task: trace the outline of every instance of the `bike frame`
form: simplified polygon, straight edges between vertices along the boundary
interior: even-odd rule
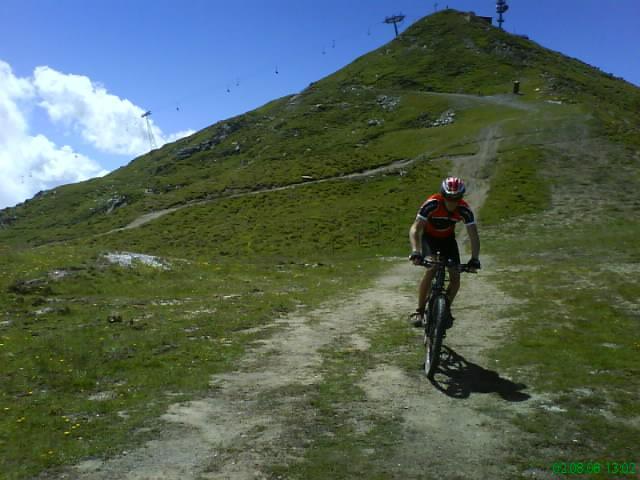
[[[436,370],[439,363],[439,358],[445,326],[443,324],[445,315],[449,315],[449,301],[446,295],[445,285],[446,281],[446,269],[455,269],[460,272],[468,272],[470,271],[467,265],[461,265],[454,263],[451,259],[443,260],[440,252],[436,252],[434,260],[423,260],[422,265],[428,268],[436,267],[436,271],[432,282],[431,289],[427,304],[426,315],[424,323],[424,343],[426,348],[425,367],[425,372],[430,379],[433,379]],[[434,309],[437,304],[438,314],[434,313]]]
[[[432,322],[432,308],[435,298],[439,296],[444,296],[448,305],[449,301],[446,297],[445,285],[446,283],[446,268],[456,268],[461,272],[466,270],[466,266],[453,263],[452,259],[443,260],[439,251],[436,254],[433,261],[425,259],[421,264],[427,268],[436,267],[436,271],[432,282],[430,294],[427,302],[426,317],[425,328],[429,327]]]

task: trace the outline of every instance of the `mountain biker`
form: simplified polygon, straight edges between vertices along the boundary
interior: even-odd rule
[[[444,258],[452,259],[456,265],[460,265],[460,256],[457,242],[455,238],[455,227],[457,222],[464,221],[471,245],[471,258],[467,264],[471,271],[475,271],[481,267],[479,259],[480,243],[477,227],[473,213],[469,206],[463,199],[466,188],[464,182],[459,177],[447,177],[442,181],[440,192],[432,195],[421,205],[416,218],[410,229],[410,239],[412,251],[409,260],[415,265],[420,265],[425,258],[433,260],[433,254],[439,250]],[[419,286],[418,307],[415,313],[410,315],[410,320],[414,326],[418,327],[422,326],[422,319],[431,288],[432,281],[436,268],[427,268]],[[449,268],[449,282],[446,293],[450,308],[460,285],[460,273],[453,268]],[[452,325],[454,319],[449,312],[449,318],[448,327]]]

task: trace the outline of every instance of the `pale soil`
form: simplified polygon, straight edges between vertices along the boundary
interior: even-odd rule
[[[319,384],[324,378],[322,349],[331,345],[364,351],[370,349],[370,336],[391,318],[399,329],[410,329],[404,317],[415,308],[416,287],[422,272],[404,259],[390,259],[392,263],[388,271],[366,290],[326,305],[305,315],[292,315],[276,320],[279,333],[253,344],[234,372],[211,378],[213,394],[207,398],[171,406],[163,417],[163,434],[138,448],[108,460],[89,460],[73,467],[59,477],[88,480],[117,479],[140,480],[163,479],[268,479],[266,468],[276,463],[285,464],[301,459],[306,448],[313,448],[313,437],[300,426],[317,414],[305,398],[300,387]],[[402,426],[401,442],[393,448],[391,471],[397,470],[397,478],[512,478],[519,474],[508,467],[509,439],[518,434],[507,419],[515,412],[527,407],[529,397],[524,386],[500,376],[500,366],[484,353],[503,340],[509,320],[504,313],[511,300],[494,286],[490,278],[494,269],[493,259],[483,256],[483,273],[465,278],[454,309],[456,324],[445,341],[448,356],[433,383],[427,380],[419,363],[410,369],[400,367],[387,358],[380,357],[376,367],[368,371],[358,385],[366,392],[368,402],[349,406],[348,414],[357,430],[366,432],[369,427],[363,420],[369,411],[393,419]],[[477,155],[453,159],[454,173],[469,179],[471,189],[470,202],[476,208],[483,202],[488,186],[479,174],[496,153],[498,129],[493,126],[482,133],[482,147]],[[406,348],[423,350],[421,330],[414,330],[413,343]],[[495,412],[502,412],[505,421],[497,421]]]

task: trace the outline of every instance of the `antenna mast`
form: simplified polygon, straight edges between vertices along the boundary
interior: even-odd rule
[[[157,146],[153,134],[149,120],[149,118],[152,112],[150,111],[146,111],[145,113],[141,115],[141,119],[142,118],[146,119],[147,133],[150,145],[150,150],[157,148]]]
[[[394,26],[396,38],[399,34],[398,31],[397,24],[403,21],[405,17],[405,15],[399,14],[401,15],[396,15],[388,17],[385,18],[384,23],[391,24],[395,25]]]
[[[502,15],[509,9],[509,7],[506,2],[506,0],[497,0],[496,7],[496,11],[499,15],[498,20],[499,27],[501,30],[503,29],[502,24],[505,20],[504,20]]]

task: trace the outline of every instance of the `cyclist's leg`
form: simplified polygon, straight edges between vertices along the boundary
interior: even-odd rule
[[[419,286],[418,311],[423,312],[425,311],[427,300],[429,296],[434,275],[435,275],[435,267],[427,268]],[[422,237],[422,253],[425,258],[432,259],[432,258],[436,251],[437,245],[437,240],[430,237],[425,233]]]
[[[460,274],[457,270],[449,269],[449,282],[446,293],[450,307],[458,292],[460,287]]]
[[[427,300],[429,296],[431,288],[432,282],[435,272],[435,268],[431,268],[426,270],[424,275],[421,281],[419,286],[418,305],[418,311],[423,313],[425,311]]]
[[[456,269],[448,269],[449,275],[449,283],[446,292],[450,307],[457,294],[460,287],[460,274]],[[460,256],[457,242],[454,236],[451,236],[445,243],[445,253],[446,257],[452,259],[455,265],[460,265]]]

